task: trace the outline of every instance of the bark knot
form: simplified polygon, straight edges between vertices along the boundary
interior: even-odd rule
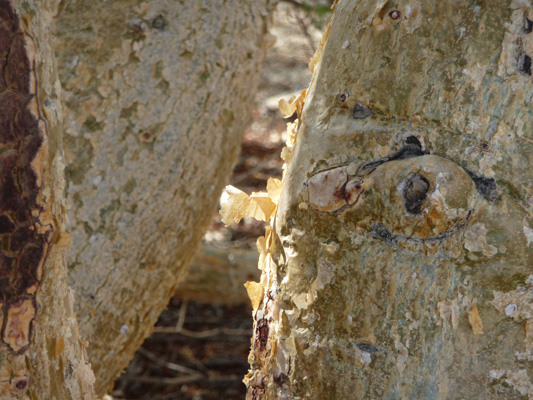
[[[415,214],[419,214],[423,203],[427,196],[430,186],[428,180],[420,174],[416,173],[411,175],[400,184],[402,188],[402,196],[405,209],[410,213]]]

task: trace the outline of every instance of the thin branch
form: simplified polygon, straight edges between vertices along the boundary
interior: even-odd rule
[[[308,41],[308,43],[311,49],[313,54],[317,51],[316,50],[314,40],[307,28],[307,25],[303,18],[302,19],[299,15],[295,15],[296,19],[300,27],[301,31]],[[300,9],[304,9],[304,5],[302,3],[295,0],[280,0],[283,2],[289,3]]]
[[[153,353],[142,347],[138,349],[138,352],[150,360],[159,365],[174,371],[185,373],[191,375],[196,375],[205,376],[201,372],[196,370],[185,367],[178,364],[173,363],[162,360]]]
[[[315,45],[314,44],[314,40],[308,30],[305,21],[300,16],[296,16],[296,18],[300,26],[300,28],[302,32],[307,39],[310,47],[313,53],[313,55],[316,51]]]
[[[181,304],[179,312],[178,321],[176,325],[176,329],[180,331],[182,330],[185,320],[187,311],[188,301],[183,301]]]

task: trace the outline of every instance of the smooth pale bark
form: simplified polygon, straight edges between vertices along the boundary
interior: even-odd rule
[[[66,174],[68,186],[70,228],[73,238],[69,259],[69,282],[76,294],[76,309],[82,334],[90,343],[88,351],[95,374],[97,393],[103,394],[126,365],[147,335],[178,284],[182,281],[233,167],[245,125],[249,117],[268,41],[267,23],[274,0],[251,1],[111,1],[75,0],[62,2],[57,19],[57,55],[61,81],[64,89]]]
[[[284,155],[289,164],[272,233],[266,238],[267,250],[262,258],[264,297],[254,315],[255,325],[250,372],[246,379],[249,399],[533,399],[533,222],[531,218],[533,194],[531,114],[533,38],[533,4],[529,1],[460,2],[449,0],[434,2],[404,1],[338,1],[315,68],[297,131]]]
[[[1,0],[0,5],[0,143],[0,190],[1,262],[0,293],[2,326],[0,360],[0,398],[47,399],[94,399],[93,387],[94,379],[79,333],[73,307],[74,297],[67,284],[65,250],[69,240],[65,232],[66,210],[63,169],[60,88],[54,56],[54,43],[49,21],[53,19],[57,3],[45,1],[39,2]]]

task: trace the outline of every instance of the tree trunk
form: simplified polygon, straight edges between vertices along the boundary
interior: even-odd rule
[[[532,94],[531,58],[533,54],[533,4],[529,1],[380,1],[338,1],[333,19],[314,60],[314,76],[306,97],[294,102],[300,112],[300,123],[291,133],[288,148],[283,154],[288,164],[282,196],[261,263],[264,297],[254,313],[255,327],[251,357],[252,368],[246,379],[249,399],[533,399],[533,243],[531,154]]]
[[[60,90],[53,50],[53,38],[48,22],[56,11],[54,2],[0,0],[0,136],[0,256],[1,270],[0,281],[1,309],[0,398],[51,399],[94,399],[93,388],[94,376],[86,359],[84,345],[81,341],[73,308],[73,296],[67,285],[65,254],[68,236],[65,232],[66,210],[63,173]]]
[[[147,335],[178,284],[186,275],[186,268],[194,255],[234,164],[245,125],[249,117],[265,51],[268,16],[274,2],[270,0],[247,2],[229,1],[214,5],[209,2],[167,1],[162,0],[102,2],[76,0],[62,3],[57,21],[59,71],[64,90],[68,198],[72,206],[69,215],[73,239],[69,265],[69,281],[77,296],[76,309],[82,334],[90,343],[88,350],[95,374],[97,393],[103,394],[126,365]]]
[[[186,268],[194,255],[234,164],[245,125],[249,117],[265,51],[268,16],[274,2],[269,0],[243,2],[235,1],[213,3],[196,1],[119,1],[103,3],[85,0],[62,2],[57,19],[57,56],[64,95],[68,198],[72,206],[69,215],[73,240],[69,258],[69,283],[77,294],[76,309],[82,334],[90,343],[88,351],[95,372],[97,393],[103,394],[126,365],[147,335],[179,283],[185,277]]]

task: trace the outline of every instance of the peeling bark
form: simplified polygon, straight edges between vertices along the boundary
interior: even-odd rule
[[[282,154],[288,165],[283,182],[283,194],[261,259],[263,300],[254,313],[255,326],[250,372],[247,378],[248,398],[325,399],[516,399],[533,398],[532,335],[533,266],[531,205],[533,201],[531,114],[533,86],[528,59],[533,53],[529,24],[533,16],[531,1],[423,2],[406,0],[397,2],[339,1],[322,43],[311,65],[315,71],[309,90],[294,102],[301,121],[289,127],[288,147]]]
[[[93,399],[94,376],[88,363],[80,338],[73,308],[73,298],[66,283],[66,266],[61,238],[65,235],[66,201],[64,194],[61,133],[61,109],[57,102],[59,91],[53,48],[53,37],[47,22],[53,15],[54,2],[40,2],[1,0],[0,5],[0,125],[0,294],[2,328],[0,348],[0,397],[5,398],[26,398],[31,399],[60,398]]]

